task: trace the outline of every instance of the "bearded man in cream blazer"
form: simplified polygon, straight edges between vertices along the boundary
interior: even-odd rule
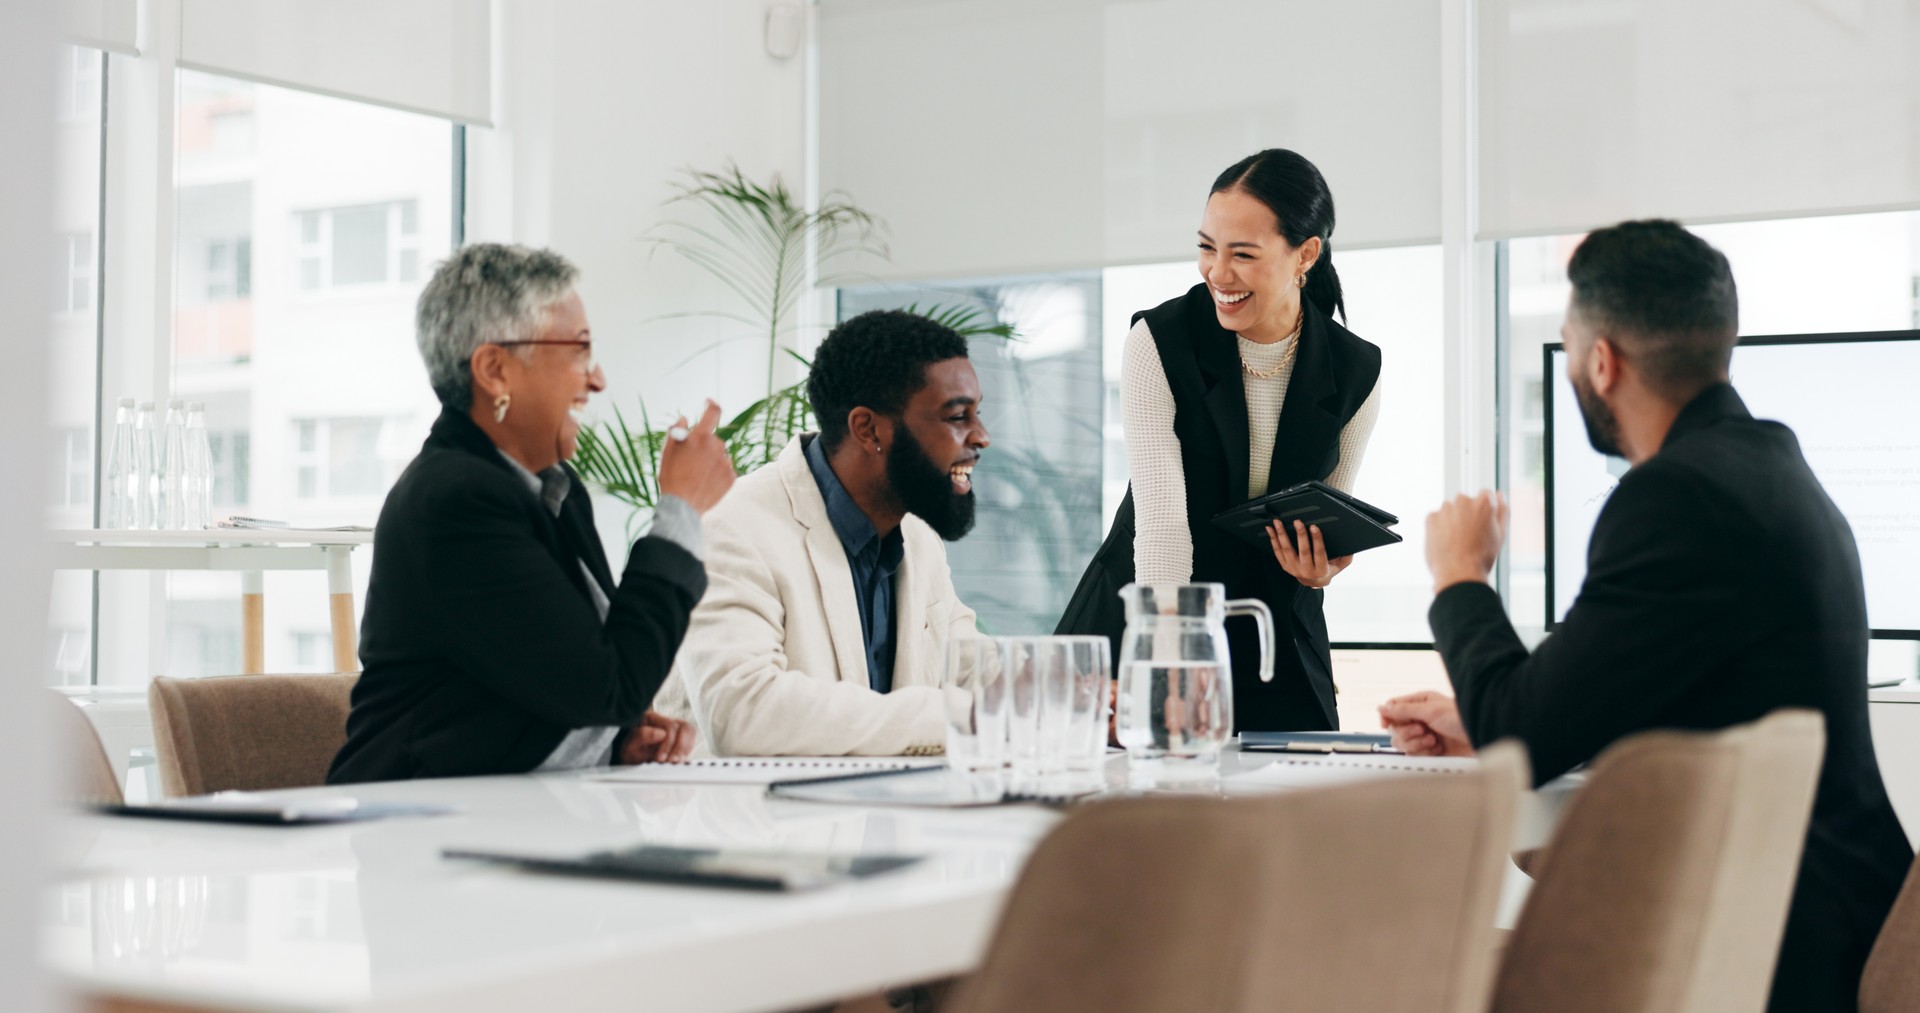
[[[792,441],[773,463],[747,476],[702,520],[709,584],[655,707],[660,713],[693,719],[718,755],[899,755],[941,752],[946,722],[938,653],[948,636],[975,632],[975,615],[954,593],[943,542],[960,539],[973,525],[972,468],[990,439],[979,414],[980,389],[963,336],[921,315],[877,310],[844,321],[817,348],[807,388],[821,429]]]

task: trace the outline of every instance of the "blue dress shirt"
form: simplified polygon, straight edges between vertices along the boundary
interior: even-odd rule
[[[816,434],[804,437],[807,464],[825,502],[828,517],[843,546],[852,572],[853,587],[859,608],[870,687],[884,694],[892,688],[895,654],[893,612],[893,578],[903,558],[903,537],[898,527],[883,540],[830,467],[822,442]]]

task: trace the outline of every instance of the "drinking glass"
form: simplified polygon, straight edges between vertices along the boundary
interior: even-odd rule
[[[1043,695],[1040,637],[999,637],[998,641],[1007,682],[1008,708],[1008,760],[1016,777],[1032,776],[1042,771],[1042,725]]]
[[[1056,636],[1045,641],[1045,663],[1049,675],[1060,683],[1058,690],[1048,693],[1047,702],[1058,701],[1063,710],[1060,726],[1061,753],[1065,769],[1082,772],[1099,769],[1104,763],[1108,738],[1108,719],[1112,690],[1110,644],[1106,638],[1094,636]]]
[[[946,743],[949,766],[969,772],[998,771],[1004,763],[1008,738],[1008,683],[1001,645],[992,638],[975,635],[960,635],[948,639],[943,654],[942,684],[947,716]]]

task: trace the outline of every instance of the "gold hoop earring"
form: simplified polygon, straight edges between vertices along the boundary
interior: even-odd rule
[[[494,399],[494,420],[498,423],[503,423],[508,413],[511,400],[510,395],[503,393]]]

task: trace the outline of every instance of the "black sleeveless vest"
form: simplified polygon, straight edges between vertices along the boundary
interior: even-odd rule
[[[1224,583],[1230,598],[1258,597],[1273,609],[1276,625],[1273,683],[1262,684],[1257,676],[1259,647],[1252,622],[1234,618],[1227,625],[1234,676],[1236,730],[1308,730],[1337,728],[1328,634],[1322,608],[1323,590],[1305,588],[1282,570],[1269,549],[1248,546],[1210,524],[1213,515],[1248,500],[1250,433],[1237,336],[1219,325],[1210,292],[1203,283],[1180,297],[1134,316],[1148,322],[1173,397],[1194,556],[1193,581]],[[1381,364],[1381,350],[1348,331],[1304,299],[1305,319],[1283,408],[1277,423],[1267,489],[1328,477],[1339,462],[1338,436],[1375,387]],[[1124,615],[1117,591],[1134,579],[1134,503],[1130,489],[1110,531],[1077,587],[1055,632],[1106,636],[1112,641],[1116,666]]]

